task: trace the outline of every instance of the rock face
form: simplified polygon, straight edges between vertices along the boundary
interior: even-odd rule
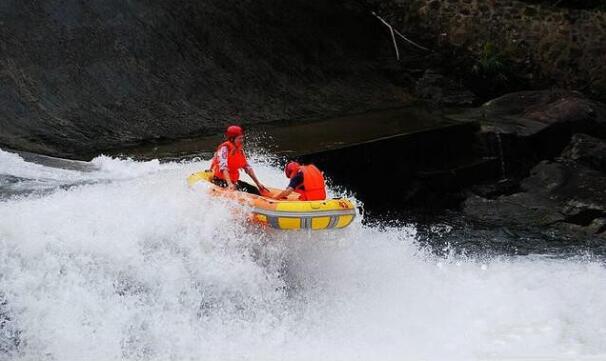
[[[499,182],[486,184],[470,188],[471,195],[463,202],[462,210],[470,219],[491,225],[528,229],[537,229],[543,232],[555,232],[562,236],[571,238],[606,237],[606,140],[606,107],[601,103],[590,100],[575,92],[557,91],[531,91],[508,94],[487,103],[480,107],[454,116],[460,120],[480,122],[483,126],[478,135],[484,151],[502,158],[503,179]]]
[[[144,139],[170,138],[217,132],[228,122],[236,120],[245,124],[275,120],[324,116],[401,105],[407,101],[406,93],[380,72],[381,66],[376,60],[381,51],[390,51],[381,25],[354,1],[297,0],[286,2],[270,0],[248,1],[221,0],[168,2],[155,0],[85,2],[79,1],[61,1],[5,0],[0,3],[0,146],[61,156],[84,157],[109,148],[136,143]]]
[[[554,90],[550,91],[530,91],[508,94],[476,108],[450,116],[455,122],[444,124],[437,128],[352,145],[338,149],[307,154],[299,160],[316,164],[327,171],[338,184],[344,184],[369,206],[379,211],[410,209],[422,211],[457,207],[472,194],[464,204],[464,211],[473,218],[497,224],[536,225],[550,225],[579,219],[582,227],[586,227],[584,217],[601,217],[590,204],[593,196],[601,193],[600,186],[604,180],[601,174],[604,160],[603,144],[599,137],[606,136],[606,107],[575,92]],[[393,196],[386,198],[383,189],[377,186],[376,175],[387,170],[398,181],[392,186]],[[395,162],[384,154],[397,154],[399,160]],[[361,176],[359,169],[366,170]]]
[[[507,94],[486,103],[481,107],[469,112],[469,116],[490,125],[500,132],[507,134],[514,134],[523,137],[536,135],[555,126],[591,129],[606,131],[606,108],[603,104],[589,100],[580,93],[561,90],[549,90],[547,91],[526,91]]]
[[[368,0],[375,3],[379,13],[402,32],[440,53],[444,69],[452,74],[457,73],[469,83],[473,83],[479,89],[490,91],[498,90],[500,83],[509,83],[509,91],[519,83],[526,83],[529,87],[540,88],[551,86],[583,90],[595,97],[606,100],[606,9],[603,4],[592,4],[584,0],[582,8],[568,6],[567,1],[530,1],[508,0],[490,1],[462,0],[413,0],[409,1],[393,0]]]
[[[575,134],[572,139],[570,145],[566,148],[562,154],[563,158],[578,162],[589,167],[602,172],[606,172],[606,142],[584,134]]]
[[[470,106],[476,102],[477,96],[472,92],[464,87],[461,82],[443,75],[429,68],[420,79],[416,81],[415,89],[415,93],[419,98],[428,100],[432,103],[445,106]]]
[[[543,161],[531,170],[530,176],[521,182],[521,192],[490,199],[474,196],[467,199],[463,206],[464,213],[473,219],[497,225],[515,227],[536,227],[551,231],[556,230],[570,237],[601,237],[606,239],[606,175],[603,171],[602,164],[606,142],[583,134],[577,134],[557,161]]]
[[[576,133],[585,133],[602,138],[606,137],[606,106],[602,103],[590,100],[578,93],[561,90],[551,90],[547,91],[528,91],[511,93],[490,101],[479,107],[450,117],[462,121],[474,121],[482,124],[482,130],[479,135],[486,153],[503,159],[504,177],[510,177],[520,173],[524,174],[540,160],[549,159],[558,156],[570,141],[572,135]]]

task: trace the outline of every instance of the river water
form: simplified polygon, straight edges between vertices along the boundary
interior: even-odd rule
[[[491,256],[445,252],[440,256],[419,240],[419,228],[394,222],[366,224],[359,218],[346,230],[309,233],[268,233],[248,226],[228,203],[208,197],[203,188],[187,189],[185,176],[208,166],[206,161],[194,159],[184,162],[135,161],[101,156],[89,162],[75,162],[35,156],[22,156],[0,149],[0,359],[33,360],[363,360],[604,360],[606,356],[606,270],[600,257],[559,255]],[[281,171],[266,157],[258,156],[251,161],[263,182],[277,187],[286,183]],[[331,189],[333,197],[347,191]]]

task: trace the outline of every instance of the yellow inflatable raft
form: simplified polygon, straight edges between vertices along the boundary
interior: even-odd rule
[[[187,180],[190,187],[199,182],[205,182],[209,184],[211,194],[217,196],[235,200],[244,205],[249,206],[252,210],[250,216],[251,221],[260,225],[282,230],[292,230],[309,229],[313,230],[332,229],[342,229],[351,224],[355,217],[355,205],[349,200],[345,198],[320,201],[298,201],[298,194],[294,192],[285,200],[272,199],[270,195],[276,195],[283,190],[270,188],[267,197],[238,191],[231,191],[215,185],[209,181],[213,178],[212,171],[202,171],[190,175]]]

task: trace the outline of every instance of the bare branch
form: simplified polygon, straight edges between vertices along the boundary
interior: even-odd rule
[[[396,40],[395,35],[396,34],[401,38],[410,44],[418,48],[426,51],[430,51],[429,49],[420,45],[409,39],[404,35],[402,34],[391,25],[387,22],[381,17],[374,12],[372,12],[373,17],[374,16],[382,22],[389,29],[391,34],[395,52],[396,53],[396,57],[398,61],[400,60],[399,51]]]
[[[374,12],[371,13],[380,20],[383,24],[389,28],[391,34],[395,52],[396,54],[396,58],[399,62],[400,58],[399,55],[399,51],[394,33],[394,30],[392,26]]]
[[[429,49],[418,44],[409,39],[398,31],[399,30],[394,30],[396,34],[400,36],[403,39],[409,43],[421,49],[426,51],[430,51]]]

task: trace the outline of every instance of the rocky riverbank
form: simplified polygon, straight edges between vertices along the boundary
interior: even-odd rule
[[[431,219],[448,208],[449,220],[458,217],[465,220],[456,227],[474,225],[481,228],[495,229],[502,228],[513,234],[526,234],[535,239],[546,239],[584,241],[606,238],[606,104],[586,98],[581,93],[562,90],[512,92],[479,106],[448,115],[449,125],[433,130],[350,147],[346,149],[309,156],[310,160],[321,164],[332,171],[336,179],[359,193],[371,211],[379,211],[379,219],[383,213],[395,212],[413,220],[432,223],[422,214],[427,213]],[[389,198],[381,187],[377,187],[377,175],[387,169],[391,180]],[[385,154],[398,154],[396,162]],[[359,169],[365,169],[369,175],[360,174]]]
[[[537,166],[533,167],[528,177],[519,182],[519,190],[511,194],[504,194],[487,198],[472,194],[464,203],[463,210],[465,214],[475,220],[493,225],[520,228],[540,228],[549,232],[556,231],[572,238],[601,237],[606,239],[606,177],[603,166],[597,166],[603,161],[606,142],[583,134],[576,134],[569,146],[558,159],[541,161]]]
[[[606,107],[601,103],[588,100],[577,93],[558,91],[543,92],[525,92],[507,95],[458,117],[469,120],[474,119],[482,122],[482,129],[478,135],[486,147],[503,158],[503,167],[501,177],[492,182],[474,186],[468,190],[468,198],[463,202],[462,210],[470,219],[492,225],[527,229],[532,228],[547,232],[556,232],[566,237],[578,238],[597,237],[606,238],[606,117]]]

